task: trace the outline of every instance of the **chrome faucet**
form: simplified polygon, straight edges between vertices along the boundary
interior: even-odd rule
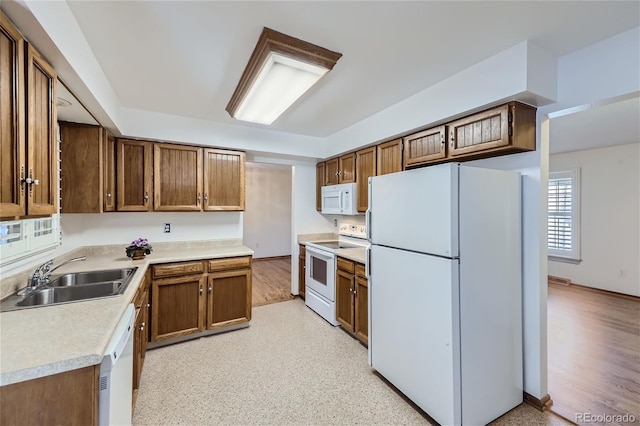
[[[55,259],[50,260],[37,267],[34,271],[26,287],[18,292],[17,295],[21,296],[29,294],[35,291],[41,287],[49,283],[50,276],[53,271],[69,263],[77,261],[86,261],[86,255],[81,257],[73,258],[63,262],[55,267],[51,268]]]

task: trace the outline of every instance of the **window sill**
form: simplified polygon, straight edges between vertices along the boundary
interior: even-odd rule
[[[565,263],[574,264],[579,264],[583,261],[581,259],[577,259],[566,257],[558,256],[548,255],[548,261],[552,261]]]

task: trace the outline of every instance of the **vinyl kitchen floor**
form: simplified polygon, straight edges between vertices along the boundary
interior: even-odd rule
[[[134,425],[268,425],[397,425],[429,425],[427,419],[374,373],[368,365],[366,348],[341,330],[330,326],[321,318],[306,307],[300,299],[253,308],[252,324],[249,328],[148,351],[133,420]],[[500,425],[563,425],[568,423],[548,412],[542,413],[527,405],[521,405],[496,421]]]

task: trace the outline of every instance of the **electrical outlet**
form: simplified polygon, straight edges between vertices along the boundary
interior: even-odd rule
[[[621,277],[625,277],[626,273],[627,272],[623,269],[620,269],[619,272],[618,276]]]
[[[338,226],[338,222],[337,219],[334,219],[334,227],[337,227]]]
[[[170,233],[171,231],[171,227],[170,223],[165,223],[164,226],[164,233]]]

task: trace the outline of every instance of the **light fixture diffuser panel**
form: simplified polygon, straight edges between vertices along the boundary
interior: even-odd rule
[[[271,124],[325,74],[330,71],[342,55],[264,27],[259,40],[236,89],[226,109],[232,117],[240,120],[265,124]]]
[[[277,54],[272,53],[256,78],[254,83],[236,111],[234,118],[245,121],[253,122],[270,125],[325,74],[329,71],[325,68],[305,63]]]

